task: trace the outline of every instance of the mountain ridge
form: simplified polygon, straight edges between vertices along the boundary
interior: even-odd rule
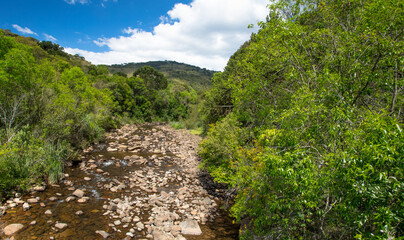
[[[135,71],[140,68],[144,66],[150,66],[163,73],[169,80],[177,82],[188,82],[191,86],[197,90],[202,90],[208,88],[211,84],[211,79],[216,71],[205,69],[207,68],[202,68],[188,64],[176,62],[177,61],[164,60],[166,61],[154,61],[134,63],[135,62],[130,63],[107,65],[106,66],[112,75],[119,72],[125,73],[128,77],[132,76]]]

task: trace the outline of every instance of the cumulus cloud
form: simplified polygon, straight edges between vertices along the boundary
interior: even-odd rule
[[[195,0],[190,4],[176,4],[166,15],[161,17],[161,23],[154,27],[153,31],[149,32],[130,27],[123,30],[126,35],[110,38],[100,38],[93,42],[99,46],[107,46],[110,51],[98,53],[79,49],[65,48],[66,51],[72,54],[79,54],[95,64],[112,64],[130,62],[139,62],[157,60],[173,60],[216,70],[222,70],[226,64],[228,59],[243,43],[249,39],[253,30],[246,27],[251,24],[266,18],[268,0]]]
[[[43,34],[46,40],[49,41],[55,42],[58,40],[56,38],[52,36],[45,33]]]
[[[11,25],[19,32],[25,34],[30,34],[39,36],[38,35],[38,34],[29,29],[30,28],[24,27],[25,28],[18,26],[20,25],[15,24]]]
[[[90,2],[90,0],[64,0],[65,2],[71,5],[73,5],[77,3],[84,4],[86,4]]]

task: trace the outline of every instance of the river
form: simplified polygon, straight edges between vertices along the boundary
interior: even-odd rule
[[[238,239],[238,225],[233,224],[227,212],[221,209],[224,189],[215,188],[210,178],[198,168],[198,159],[196,152],[200,138],[184,130],[174,130],[163,124],[144,124],[142,125],[127,125],[108,134],[104,142],[90,147],[83,152],[78,159],[65,169],[65,176],[59,185],[48,185],[43,192],[40,186],[30,193],[9,200],[6,214],[0,218],[0,228],[4,229],[11,224],[21,224],[21,229],[10,236],[0,235],[1,239],[159,239],[163,240],[178,239],[200,240],[215,239]]]

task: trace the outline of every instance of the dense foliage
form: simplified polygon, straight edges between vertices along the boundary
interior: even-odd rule
[[[206,94],[206,101],[202,109],[204,122],[209,131],[200,148],[203,164],[218,181],[226,183],[237,189],[237,196],[231,211],[235,218],[242,223],[243,238],[278,239],[401,239],[404,234],[404,140],[403,126],[404,52],[403,30],[404,22],[404,3],[400,1],[385,1],[377,0],[289,1],[285,0],[271,6],[267,22],[260,23],[261,30],[256,34],[233,55],[223,73],[216,74],[213,81],[214,87]]]
[[[64,52],[60,46],[51,42],[40,42],[36,39],[22,37],[0,29],[0,200],[16,188],[23,190],[40,181],[57,182],[61,176],[65,160],[72,156],[74,151],[102,138],[104,131],[121,123],[133,121],[176,121],[187,118],[197,101],[198,97],[194,89],[186,84],[169,83],[164,75],[151,67],[144,67],[138,70],[133,77],[128,78],[122,74],[111,75],[106,66],[94,66],[78,56],[72,56]]]

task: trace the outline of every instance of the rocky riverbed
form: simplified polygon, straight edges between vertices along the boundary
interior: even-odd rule
[[[67,168],[65,177],[59,185],[33,187],[32,193],[22,196],[17,193],[15,198],[8,200],[5,205],[0,207],[0,238],[5,239],[157,239],[165,240],[184,239],[238,239],[238,226],[232,224],[228,214],[220,209],[223,190],[215,188],[207,175],[198,168],[199,163],[196,151],[201,138],[183,130],[174,130],[163,124],[147,124],[143,125],[127,125],[108,134],[105,143],[92,146],[83,152],[80,161],[75,161],[72,167]]]

